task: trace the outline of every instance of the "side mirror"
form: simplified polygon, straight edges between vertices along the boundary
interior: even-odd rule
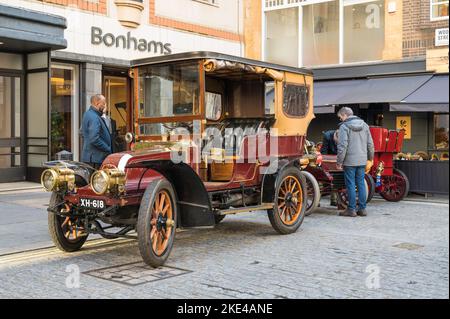
[[[125,139],[126,143],[128,144],[132,143],[134,139],[134,135],[130,132],[128,132],[127,134],[126,132]]]

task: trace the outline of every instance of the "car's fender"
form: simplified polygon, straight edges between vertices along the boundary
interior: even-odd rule
[[[264,175],[262,179],[261,188],[261,203],[273,203],[275,194],[276,187],[278,180],[279,173],[288,167],[295,166],[300,168],[299,159],[292,159],[284,158],[271,163],[272,167],[271,171],[274,173],[269,173]]]
[[[179,224],[182,227],[190,227],[211,226],[215,225],[214,217],[210,200],[208,193],[202,181],[194,170],[188,165],[184,163],[175,163],[169,160],[144,160],[142,161],[134,162],[126,166],[127,169],[140,168],[148,168],[157,172],[169,181],[173,186],[177,195],[177,203],[179,207],[180,217]]]

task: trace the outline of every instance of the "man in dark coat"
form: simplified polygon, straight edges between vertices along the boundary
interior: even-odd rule
[[[84,114],[82,122],[83,147],[81,160],[97,169],[99,168],[106,157],[112,153],[112,139],[107,125],[102,117],[103,112],[106,107],[106,98],[102,95],[98,94],[91,97],[91,106]]]
[[[337,130],[328,130],[330,131],[325,131],[323,134],[323,138],[321,150],[321,154],[326,155],[337,155]]]

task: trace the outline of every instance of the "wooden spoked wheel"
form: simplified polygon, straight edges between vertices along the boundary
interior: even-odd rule
[[[77,220],[73,218],[69,217],[58,217],[63,220],[64,220],[61,224],[62,231],[64,235],[65,238],[70,242],[76,242],[81,236],[85,236],[84,232],[84,228],[77,225]]]
[[[282,181],[280,185],[278,196],[278,213],[280,216],[282,222],[286,225],[291,225],[295,223],[300,215],[303,205],[303,193],[301,185],[299,181],[296,177],[292,176],[286,176]]]
[[[156,194],[154,203],[152,207],[152,212],[150,224],[151,224],[151,228],[150,237],[152,245],[152,249],[154,253],[158,256],[163,255],[169,244],[169,239],[172,233],[174,224],[173,215],[173,208],[170,196],[166,190],[162,190]]]
[[[78,218],[66,214],[71,214],[71,207],[67,204],[60,204],[64,202],[62,197],[60,194],[53,192],[48,206],[54,210],[48,213],[48,229],[52,240],[56,247],[63,251],[70,252],[79,251],[87,239],[88,235],[83,227],[79,222]],[[61,215],[65,214],[65,216]]]
[[[144,262],[153,267],[158,267],[164,264],[170,254],[173,244],[176,232],[178,211],[176,199],[176,194],[170,182],[165,179],[159,179],[151,182],[147,187],[141,201],[136,228],[138,235],[138,243],[140,252]]]
[[[304,219],[306,210],[307,196],[307,186],[305,178],[297,167],[293,166],[282,169],[279,173],[275,186],[273,198],[274,200],[273,205],[274,205],[273,209],[268,210],[268,217],[273,228],[280,234],[291,234],[297,231]]]

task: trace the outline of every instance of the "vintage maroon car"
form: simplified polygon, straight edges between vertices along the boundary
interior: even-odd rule
[[[99,171],[79,162],[49,162],[42,176],[42,185],[49,191],[53,192],[49,207],[49,230],[55,245],[65,251],[75,251],[81,248],[89,234],[99,234],[106,238],[128,237],[137,238],[141,254],[145,262],[156,267],[163,264],[171,251],[177,228],[213,226],[229,214],[252,211],[267,210],[270,221],[275,230],[282,234],[294,233],[302,224],[306,207],[306,185],[301,170],[309,162],[304,157],[304,143],[308,125],[314,116],[312,98],[313,84],[312,73],[308,70],[272,64],[209,52],[195,52],[158,57],[135,61],[129,73],[133,80],[134,102],[134,133],[127,136],[132,149],[126,152],[113,154],[106,158]],[[113,233],[112,228],[121,228]]]
[[[365,181],[367,197],[367,201],[370,201],[375,193],[379,193],[382,197],[388,201],[400,201],[409,193],[409,182],[407,176],[401,171],[394,167],[394,158],[395,154],[401,152],[405,131],[389,130],[385,128],[371,126],[370,130],[374,143],[375,153],[372,167],[367,173],[365,177]],[[308,187],[307,216],[317,207],[321,196],[325,196],[334,193],[336,194],[338,208],[345,209],[348,204],[347,194],[342,170],[336,168],[336,155],[321,155],[316,147],[312,145],[304,151],[310,155],[309,165],[305,169]]]

